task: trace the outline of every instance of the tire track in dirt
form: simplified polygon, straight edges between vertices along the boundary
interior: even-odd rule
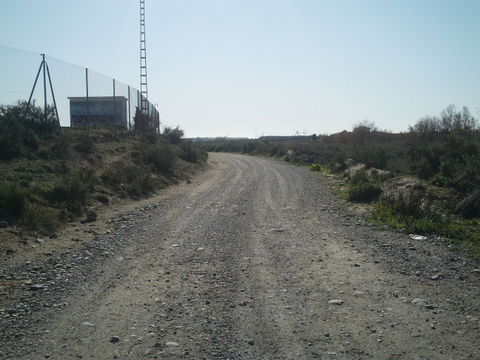
[[[415,245],[415,251],[405,244],[405,235],[374,229],[363,221],[342,212],[319,175],[298,167],[266,159],[229,154],[211,154],[211,169],[189,184],[168,190],[160,205],[117,236],[120,240],[114,253],[97,262],[97,268],[81,267],[87,281],[80,283],[72,278],[64,295],[56,294],[57,302],[67,305],[32,314],[29,328],[23,329],[15,343],[5,344],[4,359],[140,359],[148,358],[179,359],[479,359],[478,276],[470,270],[479,264],[456,254],[454,264],[451,253],[440,244],[424,243]],[[444,276],[436,281],[430,280],[429,264]],[[411,304],[414,298],[425,298],[425,305]],[[332,299],[343,300],[341,305],[329,303]],[[101,252],[89,256],[103,258]]]

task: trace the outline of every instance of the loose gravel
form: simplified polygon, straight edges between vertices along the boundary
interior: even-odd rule
[[[210,154],[211,168],[188,183],[167,189],[158,202],[112,218],[110,232],[69,252],[46,254],[44,260],[2,269],[3,279],[21,281],[24,287],[1,313],[0,359],[383,359],[480,359],[479,264],[433,238],[414,240],[403,234],[378,229],[364,220],[342,210],[341,202],[332,195],[321,174],[272,160],[229,154]]]

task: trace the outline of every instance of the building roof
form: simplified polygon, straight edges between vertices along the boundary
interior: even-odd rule
[[[102,101],[106,102],[119,101],[128,101],[127,97],[121,96],[114,96],[116,97],[110,96],[89,96],[88,101]],[[87,97],[68,97],[71,103],[72,102],[87,102]]]

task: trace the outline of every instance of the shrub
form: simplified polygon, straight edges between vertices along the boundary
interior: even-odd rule
[[[385,223],[397,229],[413,233],[432,233],[437,232],[444,227],[444,220],[440,217],[422,217],[420,218],[413,216],[406,215],[400,212],[398,208],[386,202],[382,201],[375,205],[372,216],[372,220]]]
[[[172,146],[163,142],[158,141],[157,143],[152,144],[143,142],[137,147],[136,152],[132,154],[134,160],[139,161],[144,164],[151,167],[155,170],[159,172],[169,172],[172,170],[175,160],[176,156]]]
[[[156,184],[149,170],[143,167],[132,164],[128,164],[118,161],[111,165],[111,167],[102,175],[102,179],[105,183],[113,188],[117,192],[127,197],[127,195],[136,197],[148,194],[154,191]]]
[[[67,211],[77,215],[81,213],[87,204],[94,189],[96,180],[94,172],[92,169],[83,168],[67,174],[58,182],[53,184],[45,184],[42,186],[37,186],[33,188],[35,194],[47,200],[49,205],[58,208],[66,209]]]
[[[435,205],[434,197],[424,184],[419,183],[406,187],[398,191],[387,191],[384,193],[383,200],[388,206],[392,207],[397,214],[404,216],[411,216],[417,218],[428,218],[430,217],[435,218],[440,216],[440,210]]]
[[[381,194],[381,190],[379,186],[371,182],[359,182],[361,183],[351,184],[349,187],[347,192],[348,200],[356,202],[370,202],[374,200]]]
[[[104,194],[97,194],[95,197],[95,199],[103,204],[108,204],[109,202],[110,201],[108,196]]]
[[[322,169],[321,165],[319,164],[313,163],[315,164],[311,164],[310,166],[310,170],[313,171],[321,171]]]
[[[29,195],[28,189],[26,190],[13,183],[5,182],[0,182],[0,219],[16,220],[22,216],[25,210]]]
[[[478,186],[467,194],[460,202],[457,207],[456,212],[460,214],[466,218],[471,218],[480,217],[480,186]]]
[[[364,183],[368,183],[370,182],[367,172],[363,169],[354,172],[349,181],[351,185],[358,185]]]
[[[45,137],[57,133],[59,129],[59,125],[54,116],[52,107],[47,108],[47,122],[45,122],[43,109],[35,106],[28,106],[23,101],[15,105],[0,106],[0,160],[11,160],[24,154],[28,154],[38,149],[39,143],[39,136]]]
[[[60,159],[68,159],[70,155],[71,149],[71,141],[68,137],[64,136],[57,136],[53,141],[53,143],[47,155],[48,157]]]
[[[39,231],[43,233],[50,233],[58,228],[60,224],[60,218],[59,220],[60,211],[49,207],[42,206],[38,204],[31,203],[27,203],[24,213],[21,220],[22,224],[28,228],[32,230]]]
[[[198,148],[196,148],[192,142],[188,141],[183,141],[180,145],[179,157],[184,160],[193,163],[198,163],[206,161],[207,156],[206,152]]]
[[[172,144],[180,144],[181,140],[182,139],[184,135],[184,131],[179,128],[179,126],[175,127],[176,128],[165,127],[162,136],[166,139]]]
[[[149,133],[156,133],[157,130],[158,120],[149,115],[144,113],[137,107],[136,110],[134,117],[134,129],[136,133],[144,134]]]
[[[95,144],[93,138],[86,133],[82,133],[78,135],[77,139],[77,143],[74,147],[75,150],[80,153],[85,154],[89,154],[93,153],[95,148]]]
[[[441,174],[436,174],[430,179],[430,183],[437,186],[442,187],[451,187],[455,185],[455,183],[454,179],[451,178],[443,175]]]
[[[22,145],[19,141],[9,137],[4,136],[0,136],[0,160],[11,160],[18,157],[22,154]]]

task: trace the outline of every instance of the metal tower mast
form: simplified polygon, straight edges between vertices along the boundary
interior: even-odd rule
[[[140,0],[140,91],[141,95],[140,106],[140,110],[145,113],[148,113],[148,97],[147,74],[146,46],[145,23],[145,0]]]

